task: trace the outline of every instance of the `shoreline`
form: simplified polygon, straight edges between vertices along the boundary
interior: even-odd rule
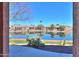
[[[9,40],[27,40],[25,38],[10,38]],[[63,41],[63,40],[44,40],[44,41]],[[66,40],[66,41],[73,41],[73,40]],[[43,40],[43,39],[42,39]]]
[[[14,39],[9,39],[9,45],[27,45],[28,44],[26,40],[27,39],[20,39],[22,38],[18,39],[16,38],[17,39],[12,38]],[[44,40],[42,41],[46,44],[44,45],[63,45],[64,41],[64,40]],[[72,46],[73,44],[73,40],[65,40],[65,45],[66,46]]]

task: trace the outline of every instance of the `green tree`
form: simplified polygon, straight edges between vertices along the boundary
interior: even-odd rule
[[[51,31],[52,30],[55,28],[54,24],[51,24],[50,27]]]
[[[59,36],[60,36],[64,38],[63,46],[64,46],[66,42],[66,37],[65,39],[66,34],[61,32],[60,31]]]
[[[42,30],[42,27],[45,27],[41,24],[37,26],[37,29]]]
[[[59,28],[60,31],[64,31],[65,30],[65,26],[64,25],[60,25]]]
[[[53,32],[52,32],[47,33],[51,35],[51,37],[54,37],[56,34]]]

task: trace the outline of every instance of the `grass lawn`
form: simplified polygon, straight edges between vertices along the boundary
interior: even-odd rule
[[[20,44],[24,44],[29,43],[25,40],[15,40],[17,39],[13,40],[11,40],[10,38],[9,43],[15,43]],[[59,41],[54,41],[56,42],[50,41],[45,40],[44,42],[45,44],[49,44],[54,45],[54,44],[59,45],[63,45],[63,42]],[[71,46],[72,46],[73,43],[71,42],[66,41],[65,44]]]
[[[25,40],[9,40],[10,43],[27,43],[27,41]]]

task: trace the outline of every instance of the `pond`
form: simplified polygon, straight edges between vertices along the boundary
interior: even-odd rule
[[[70,34],[66,34],[64,37],[57,35],[53,36],[53,37],[49,34],[44,34],[40,37],[44,40],[63,40],[65,38],[67,40],[73,40],[73,36],[71,32]],[[28,38],[28,35],[17,35],[13,36],[9,36],[10,40],[12,38],[24,38],[24,39]],[[36,34],[29,34],[29,38],[35,38],[39,36]]]

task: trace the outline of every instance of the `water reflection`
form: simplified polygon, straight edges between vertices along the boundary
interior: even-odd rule
[[[46,34],[50,34],[52,38],[56,36],[57,35],[61,37],[65,37],[66,35],[66,33],[62,32],[53,33],[55,32],[49,32]]]
[[[28,38],[38,38],[39,37],[45,40],[64,40],[62,39],[66,38],[66,40],[72,40],[73,39],[72,36],[73,36],[72,33],[68,34],[67,34],[63,32],[59,32],[55,33],[53,32],[49,32],[47,33],[30,33],[25,35],[21,35],[9,36],[9,38],[25,38],[23,39]]]

